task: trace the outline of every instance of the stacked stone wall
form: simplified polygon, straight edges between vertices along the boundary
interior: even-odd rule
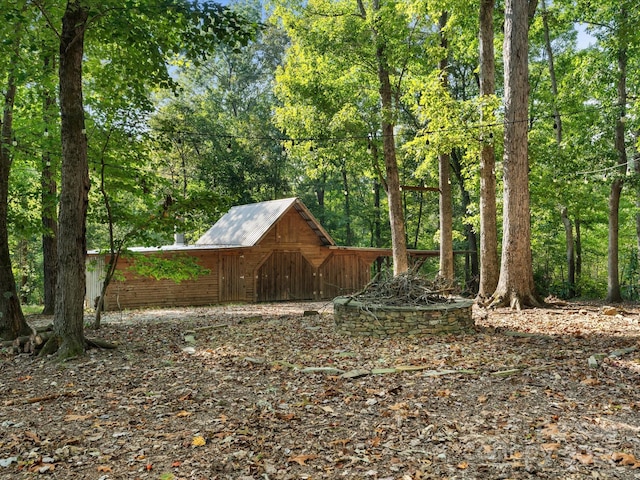
[[[412,307],[400,307],[373,305],[366,305],[346,297],[339,297],[334,300],[334,322],[338,333],[355,336],[366,336],[380,338],[405,335],[412,336],[421,336],[442,334],[469,333],[474,332],[474,322],[472,318],[472,300],[460,299],[454,302]]]

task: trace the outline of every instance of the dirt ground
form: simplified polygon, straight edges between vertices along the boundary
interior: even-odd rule
[[[465,479],[640,479],[640,307],[629,305],[610,310],[601,305],[577,304],[518,312],[474,310],[477,334],[420,338],[371,339],[336,336],[330,304],[308,303],[133,311],[107,314],[100,332],[87,331],[87,335],[118,343],[117,350],[90,350],[85,357],[60,364],[51,360],[0,351],[0,478],[117,479],[373,479],[384,480]],[[30,321],[38,325],[50,320],[35,316]]]

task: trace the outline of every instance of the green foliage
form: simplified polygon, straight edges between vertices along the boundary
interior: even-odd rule
[[[184,254],[172,254],[167,256],[150,254],[136,254],[134,257],[134,262],[130,269],[134,272],[139,275],[153,278],[157,280],[167,279],[177,283],[187,280],[195,280],[200,276],[209,274],[210,270],[202,267],[194,257]]]
[[[624,300],[637,301],[640,299],[640,262],[638,256],[638,252],[637,248],[631,248],[626,256],[626,261],[622,268],[621,283],[622,292]]]

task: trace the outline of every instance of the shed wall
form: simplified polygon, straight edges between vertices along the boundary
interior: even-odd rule
[[[200,266],[209,270],[209,274],[201,276],[194,281],[184,281],[178,284],[170,280],[158,280],[137,275],[130,268],[135,257],[121,257],[118,268],[126,281],[113,281],[109,287],[105,301],[105,309],[110,310],[157,306],[161,307],[206,305],[229,302],[241,302],[325,299],[359,290],[370,280],[371,265],[378,254],[331,248],[324,245],[322,241],[295,209],[291,209],[271,228],[254,247],[218,247],[181,250],[179,254],[194,256]],[[103,269],[96,268],[91,276],[87,276],[87,303],[93,307],[93,297],[99,295]],[[88,257],[88,265],[96,258],[96,266],[104,265],[105,258],[93,255]],[[143,252],[143,254],[170,256],[178,252]]]

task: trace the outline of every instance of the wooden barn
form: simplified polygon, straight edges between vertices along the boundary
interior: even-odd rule
[[[294,300],[322,300],[359,290],[370,280],[373,262],[380,256],[388,256],[392,253],[387,249],[339,247],[301,201],[295,197],[277,200],[233,207],[192,246],[175,245],[158,248],[130,249],[142,255],[188,255],[209,272],[193,280],[176,283],[171,280],[158,280],[137,275],[130,269],[137,256],[128,256],[120,259],[118,269],[124,280],[112,281],[105,299],[105,309],[109,310],[153,306],[192,306],[234,302],[264,302]],[[93,306],[102,284],[105,256],[91,251],[87,257],[87,306]]]

